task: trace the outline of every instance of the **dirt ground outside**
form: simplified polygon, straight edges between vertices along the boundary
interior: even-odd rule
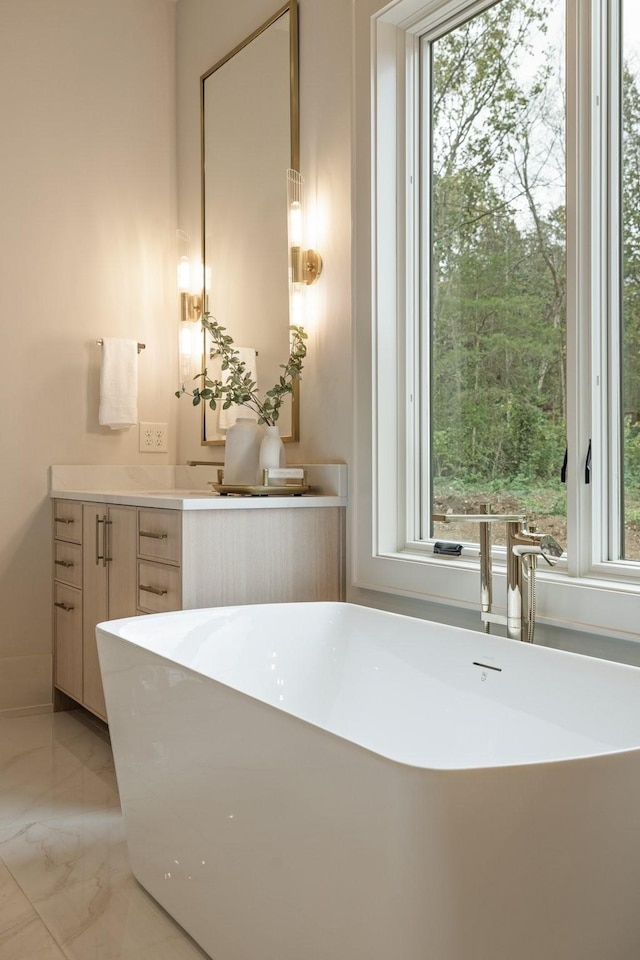
[[[526,514],[530,524],[539,532],[553,535],[566,549],[567,537],[567,524],[563,501],[564,491],[556,489],[534,490],[523,496],[489,491],[478,490],[465,494],[442,487],[435,492],[433,512],[449,514],[472,514],[481,512],[481,504],[489,504],[491,514]],[[472,523],[434,523],[434,538],[450,542],[468,542],[477,543],[479,538],[478,527]],[[640,521],[627,521],[625,528],[625,560],[640,560]],[[505,528],[501,523],[492,526],[492,542],[497,545],[505,545]]]

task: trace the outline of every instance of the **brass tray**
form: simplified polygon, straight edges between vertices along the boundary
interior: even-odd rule
[[[278,485],[274,484],[266,485],[236,485],[220,483],[209,481],[213,489],[223,496],[231,494],[235,495],[254,496],[299,496],[309,491],[310,487],[306,484],[298,484],[290,483]]]

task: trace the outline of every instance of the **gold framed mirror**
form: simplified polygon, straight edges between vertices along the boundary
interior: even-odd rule
[[[224,327],[255,376],[261,394],[278,381],[289,354],[289,309],[286,168],[299,168],[298,44],[297,0],[291,0],[201,77],[201,163],[203,298],[205,309]],[[242,411],[213,409],[202,404],[202,445],[224,444],[226,429]],[[294,381],[294,393],[281,412],[279,423],[284,442],[299,439],[299,383]],[[203,341],[204,367],[217,378],[221,376],[205,332]]]

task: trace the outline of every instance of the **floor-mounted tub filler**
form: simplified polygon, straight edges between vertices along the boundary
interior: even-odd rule
[[[115,621],[98,626],[98,640],[111,735],[132,866],[137,879],[215,960],[637,960],[640,955],[640,670],[348,604],[308,603],[194,610]]]

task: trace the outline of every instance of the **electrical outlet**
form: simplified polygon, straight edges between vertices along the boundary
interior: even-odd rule
[[[139,422],[139,448],[140,452],[158,453],[159,452],[168,452],[168,441],[167,437],[168,431],[168,423],[161,423]]]

